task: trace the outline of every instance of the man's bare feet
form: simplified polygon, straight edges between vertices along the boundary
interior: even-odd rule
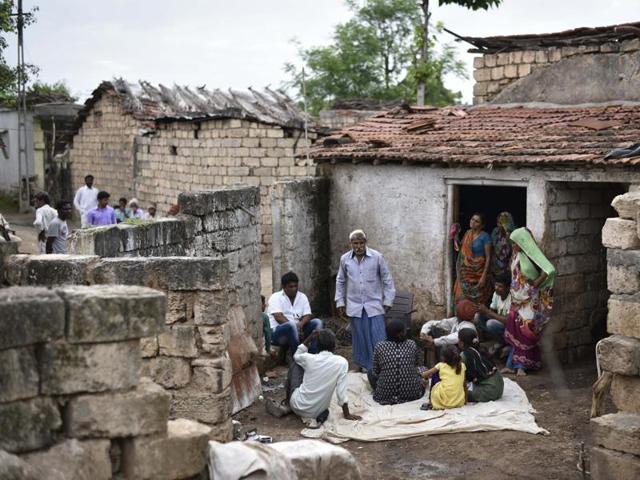
[[[515,374],[516,372],[515,370],[507,367],[504,367],[500,372],[500,373],[505,374]]]
[[[522,368],[521,368],[517,370],[516,375],[516,376],[520,377],[525,376],[527,375],[526,371]]]

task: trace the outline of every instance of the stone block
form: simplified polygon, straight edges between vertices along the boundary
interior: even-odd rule
[[[640,292],[633,295],[611,295],[608,301],[608,306],[607,331],[612,334],[617,334],[636,338],[640,338]]]
[[[193,319],[195,294],[192,292],[176,291],[171,291],[167,293],[167,309],[166,324],[172,324],[178,322],[188,322]]]
[[[496,66],[497,62],[497,55],[493,54],[486,54],[483,56],[484,62],[486,67],[492,67]]]
[[[640,457],[633,455],[599,447],[591,448],[590,463],[591,478],[595,480],[635,480],[640,478]]]
[[[64,417],[65,432],[68,437],[84,438],[88,437],[97,438],[112,438],[147,435],[166,431],[167,421],[169,415],[171,398],[170,394],[161,387],[148,379],[143,379],[135,390],[122,393],[112,393],[88,395],[83,395],[72,398],[67,405]]]
[[[168,422],[167,434],[133,438],[124,440],[122,454],[122,471],[126,478],[141,480],[171,480],[189,478],[200,473],[206,467],[208,439],[212,429],[204,425],[185,419],[180,419]]]
[[[0,351],[0,403],[23,399],[31,398],[38,395],[38,375],[36,358],[35,357],[33,347],[22,347],[24,348],[10,349]]]
[[[131,388],[137,385],[141,361],[140,349],[138,340],[131,340],[115,343],[91,344],[70,344],[63,342],[57,342],[46,344],[43,348],[39,359],[40,369],[41,393],[54,395],[122,389]]]
[[[609,414],[599,417],[591,419],[591,427],[593,442],[594,445],[627,453],[640,456],[640,415],[619,412],[614,414]]]
[[[251,206],[259,204],[259,190],[255,187],[228,187],[224,188],[195,192],[185,192],[180,194],[178,198],[178,203],[180,207],[180,211],[185,214],[201,216],[230,209],[236,208],[241,205],[247,208]]]
[[[491,68],[490,72],[491,78],[491,80],[499,80],[503,78],[504,76],[504,68],[503,66],[499,66],[497,67]]]
[[[72,439],[56,445],[45,451],[29,454],[22,457],[30,466],[40,474],[42,479],[53,480],[110,480],[112,476],[111,460],[109,456],[110,444],[109,440],[96,440],[80,441]]]
[[[506,78],[517,78],[518,76],[518,65],[512,64],[510,65],[506,65],[504,68],[504,74]]]
[[[546,51],[544,50],[539,50],[535,52],[535,62],[539,64],[542,63],[547,63],[548,61],[548,55]]]
[[[64,285],[82,285],[88,283],[88,272],[93,264],[99,261],[98,256],[49,254],[31,255],[16,260],[14,256],[8,260],[16,262],[5,265],[8,282],[13,285],[53,286]]]
[[[69,242],[69,252],[74,254],[83,255],[95,255],[103,257],[113,257],[118,255],[121,250],[121,246],[120,229],[115,226],[109,226],[78,230],[74,233]]]
[[[185,388],[172,391],[171,418],[187,418],[208,424],[216,424],[230,418],[232,411],[231,390],[227,389],[218,394],[212,394],[190,385]]]
[[[109,285],[99,286],[76,286],[59,289],[58,293],[64,298],[67,309],[67,340],[72,343],[83,343],[106,342],[134,339],[155,334],[163,331],[166,308],[166,300],[164,294],[153,289],[134,286]]]
[[[640,192],[630,192],[616,196],[610,205],[617,211],[620,218],[635,220],[640,212]]]
[[[191,370],[190,361],[184,358],[161,356],[142,360],[141,375],[152,379],[157,383],[168,389],[181,388],[189,384],[191,380]]]
[[[607,249],[607,285],[610,292],[618,294],[629,294],[640,291],[640,250],[629,250]]]
[[[619,218],[608,218],[602,230],[602,242],[604,246],[608,248],[629,249],[640,249],[640,238],[638,237],[636,221]]]
[[[195,331],[195,327],[191,325],[176,325],[169,326],[162,334],[158,335],[159,351],[160,355],[180,357],[193,358],[198,357],[198,351],[196,346]]]
[[[211,433],[209,435],[209,439],[214,441],[221,442],[229,442],[233,440],[234,432],[234,427],[231,418],[230,418],[220,423],[214,425],[210,425],[211,429]]]
[[[234,210],[230,210],[213,214],[205,215],[203,218],[203,227],[205,232],[209,233],[221,230],[235,229],[240,228],[247,227],[253,224],[253,217],[248,212],[241,209]]]
[[[55,438],[55,431],[61,427],[62,423],[57,404],[52,398],[35,398],[34,399],[3,404],[0,404],[0,448],[13,453],[21,453],[44,448],[52,444]]]
[[[45,288],[23,287],[12,287],[0,289],[0,311],[2,315],[0,319],[0,349],[33,344],[58,339],[64,335],[65,323],[65,309],[63,300],[54,292]]]
[[[181,291],[206,290],[219,290],[228,284],[228,264],[226,259],[213,258],[169,257],[139,257],[135,258],[120,258],[104,259],[92,269],[92,277],[93,283],[102,284],[115,284],[138,285],[165,290]]]
[[[18,456],[10,454],[0,449],[0,478],[4,480],[41,480],[41,473],[34,470],[31,466]],[[226,440],[218,440],[222,442]]]
[[[640,49],[640,39],[636,38],[621,43],[620,47],[620,51],[622,52],[626,52],[635,51]]]
[[[522,62],[527,64],[534,63],[536,55],[536,51],[523,51],[522,58]]]
[[[640,340],[634,338],[617,335],[613,335],[604,339],[599,342],[599,359],[601,368],[607,371],[624,375],[634,376],[640,376]]]
[[[144,337],[140,339],[140,346],[142,358],[148,358],[157,356],[159,352],[158,338],[155,336],[151,337]]]
[[[221,355],[227,351],[230,338],[230,334],[228,326],[224,325],[218,325],[216,326],[198,326],[197,329],[202,352],[217,356]]]
[[[192,383],[193,387],[211,393],[220,393],[226,389],[231,385],[233,371],[229,356],[227,354],[215,359],[205,358],[197,359],[192,362],[193,370],[193,376]]]
[[[491,69],[489,68],[482,68],[478,69],[474,69],[473,76],[477,83],[478,82],[485,82],[491,80]]]
[[[222,324],[226,322],[226,316],[229,309],[229,292],[224,291],[214,292],[204,291],[206,292],[197,292],[195,296],[194,309],[194,320],[196,325],[201,325],[212,326]]]
[[[611,386],[611,396],[614,404],[618,410],[625,412],[640,413],[640,377],[615,374]]]

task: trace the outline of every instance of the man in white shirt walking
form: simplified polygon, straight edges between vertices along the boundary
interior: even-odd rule
[[[44,192],[40,192],[35,195],[35,204],[36,208],[34,226],[37,232],[37,235],[40,253],[46,253],[46,244],[48,228],[51,223],[57,216],[57,211],[50,206],[50,199],[47,193]]]
[[[88,174],[85,178],[85,186],[79,188],[75,195],[73,203],[80,215],[81,219],[81,226],[84,227],[89,225],[88,216],[89,211],[97,207],[98,188],[93,187],[94,177]]]
[[[288,271],[281,279],[282,290],[271,295],[268,304],[268,312],[271,330],[271,344],[283,347],[288,347],[288,354],[293,355],[299,344],[301,338],[306,338],[314,331],[322,328],[322,320],[313,317],[308,299],[304,293],[298,291],[299,280],[296,274]],[[315,343],[309,350],[315,353]]]
[[[46,251],[47,254],[67,254],[67,240],[69,236],[69,231],[67,223],[67,220],[72,217],[73,209],[69,201],[59,201],[57,205],[58,216],[53,220],[49,226],[47,234]]]

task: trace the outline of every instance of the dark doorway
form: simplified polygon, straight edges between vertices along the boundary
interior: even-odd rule
[[[454,210],[454,220],[460,224],[464,233],[469,227],[469,222],[472,215],[477,212],[484,214],[486,220],[485,231],[490,234],[496,226],[496,220],[499,213],[506,211],[511,212],[516,227],[526,226],[526,199],[527,191],[526,187],[458,185],[457,190],[457,206]]]

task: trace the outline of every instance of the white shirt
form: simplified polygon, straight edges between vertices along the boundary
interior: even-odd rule
[[[35,213],[35,220],[33,224],[37,232],[45,231],[45,235],[48,230],[48,228],[51,223],[57,216],[57,210],[53,208],[50,205],[46,204],[37,209]]]
[[[290,399],[290,405],[292,409],[298,416],[306,418],[315,418],[328,408],[335,389],[338,405],[343,406],[347,401],[347,383],[348,363],[346,359],[327,351],[323,351],[317,354],[309,354],[307,348],[304,344],[300,344],[294,356],[294,361],[304,369],[303,384],[293,392]]]
[[[510,292],[504,300],[496,293],[494,293],[492,299],[491,303],[489,308],[500,315],[507,316],[509,312],[511,305],[511,296]]]
[[[279,324],[275,319],[273,313],[282,313],[290,322],[297,324],[304,315],[311,315],[311,308],[307,296],[303,293],[298,291],[294,300],[293,304],[283,289],[271,295],[269,299],[267,312],[269,316],[270,326],[273,331]]]
[[[434,339],[434,344],[437,346],[454,345],[458,343],[458,332],[465,328],[470,328],[477,332],[475,325],[471,322],[465,321],[458,322],[457,316],[440,320],[434,320],[426,322],[422,327],[420,334],[423,335],[428,335],[432,326],[436,326],[451,333]]]
[[[93,208],[97,207],[97,201],[98,189],[94,187],[90,188],[86,185],[79,188],[76,193],[74,199],[74,205],[77,210],[82,214],[86,213]]]

